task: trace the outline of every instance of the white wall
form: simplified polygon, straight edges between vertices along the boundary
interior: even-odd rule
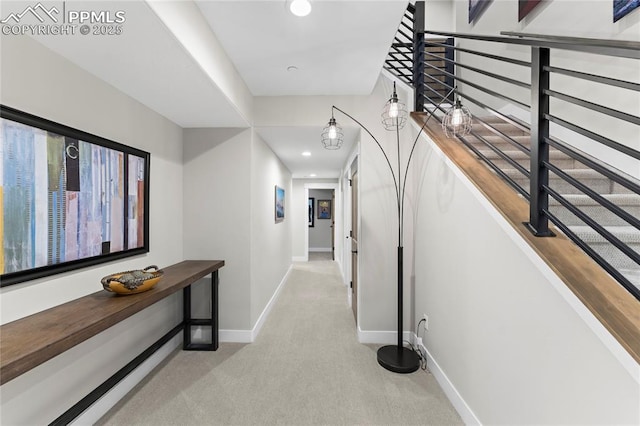
[[[541,3],[522,21],[518,22],[518,2],[493,1],[478,20],[472,24],[468,23],[468,0],[455,0],[456,31],[460,33],[475,33],[497,35],[502,31],[512,31],[539,34],[620,40],[640,41],[640,11],[636,10],[613,24],[612,0],[592,0],[582,6],[572,1],[546,1]],[[551,99],[551,114],[564,119],[638,150],[637,142],[640,138],[640,128],[636,125],[622,121],[563,102]],[[551,78],[551,89],[635,115],[640,115],[640,96],[635,92],[557,75]],[[628,59],[558,50],[552,50],[551,64],[555,66],[608,77],[638,82],[638,61]],[[635,177],[640,179],[640,165],[638,161],[553,124],[551,133]],[[464,64],[471,65],[526,82],[530,81],[529,69],[464,53],[457,53],[457,59]],[[527,104],[531,103],[529,91],[464,69],[458,69],[460,76]],[[511,45],[500,46],[495,44],[459,39],[458,45],[529,61],[531,48]],[[489,97],[477,90],[460,83],[459,87],[464,93],[479,99],[504,113],[513,115],[530,122],[530,114],[524,109],[507,107],[505,101]]]
[[[212,258],[225,260],[225,267],[220,270],[219,298],[220,302],[220,339],[230,341],[250,341],[254,338],[253,330],[290,266],[292,254],[291,174],[253,129],[184,129],[185,190],[184,239],[186,258]],[[285,189],[285,203],[286,213],[284,221],[275,224],[274,211],[274,192],[276,184]],[[199,294],[207,296],[206,284],[200,286]],[[209,309],[205,304],[200,310]]]
[[[429,315],[429,330],[424,337],[426,347],[439,367],[481,424],[638,424],[640,420],[640,368],[545,264],[535,254],[477,189],[431,144],[420,142],[415,172],[416,182],[412,194],[415,223],[415,320],[425,313]]]
[[[395,341],[396,317],[396,284],[397,216],[395,192],[387,164],[375,142],[362,131],[360,149],[360,201],[361,221],[359,253],[360,268],[359,285],[359,327],[361,331],[370,332],[378,336],[382,333],[387,340]],[[396,141],[395,133],[385,131],[380,121],[380,113],[392,90],[392,84],[386,78],[380,77],[371,96],[312,96],[256,97],[254,117],[256,126],[315,126],[326,121],[327,112],[335,105],[351,114],[371,131],[390,154],[391,164],[397,164],[395,153]],[[301,220],[295,224],[294,235],[301,224],[306,224],[306,201],[303,195],[299,195],[300,185],[296,184],[294,190],[301,203]],[[358,127],[346,117],[337,113],[336,119],[343,126]],[[294,257],[299,255],[297,250],[301,247],[299,241],[294,243]],[[402,99],[407,99],[407,94],[399,87],[399,94]],[[409,324],[410,314],[405,311],[405,324]],[[405,293],[405,305],[409,305],[409,293]],[[336,252],[336,259],[342,259],[342,253]],[[337,201],[342,199],[342,193],[336,195]],[[403,146],[403,155],[409,155]],[[340,222],[338,229],[344,228]],[[405,280],[410,278],[407,273]]]
[[[255,326],[277,288],[290,267],[292,259],[292,231],[293,227],[292,184],[291,173],[254,130],[253,137],[251,159],[251,209],[251,328]],[[283,221],[275,224],[274,209],[275,185],[285,189],[285,217]]]
[[[0,289],[0,317],[3,324],[100,290],[100,279],[110,273],[157,264],[162,267],[181,261],[183,257],[182,230],[182,135],[179,127],[45,48],[29,37],[2,37],[2,56],[0,90],[0,103],[146,151],[151,152],[150,237],[150,250],[148,254]],[[153,306],[2,386],[1,424],[47,424],[74,404],[179,322],[181,315],[181,297],[176,295]]]
[[[332,245],[332,235],[333,231],[332,224],[332,220],[324,219],[320,219],[317,217],[318,203],[319,200],[331,200],[333,195],[333,191],[324,189],[309,189],[309,196],[315,199],[313,216],[314,214],[314,227],[308,227],[309,236],[308,245],[310,251],[331,251]]]
[[[450,0],[426,0],[425,5],[425,29],[432,31],[440,31],[451,32],[455,30],[454,2]]]
[[[251,326],[251,273],[250,269],[251,247],[251,169],[252,131],[248,129],[184,129],[184,239],[185,257],[189,259],[220,259],[225,261],[225,265],[219,272],[220,284],[219,289],[220,307],[219,313],[220,329],[229,330],[249,330]]]

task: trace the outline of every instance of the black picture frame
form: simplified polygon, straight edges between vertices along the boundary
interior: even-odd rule
[[[315,217],[314,213],[315,209],[315,198],[313,197],[309,197],[308,200],[308,226],[310,227],[314,227],[314,226],[315,220],[314,222]]]
[[[0,165],[3,175],[0,185],[0,210],[3,216],[0,231],[0,286],[3,287],[149,252],[150,153],[0,104],[0,131],[2,135]]]

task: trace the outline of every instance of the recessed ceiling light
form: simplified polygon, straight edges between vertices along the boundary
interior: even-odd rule
[[[299,70],[298,69],[298,67],[293,65],[287,67],[287,71],[291,72]]]
[[[310,177],[315,177],[318,175],[314,174],[310,174]]]
[[[290,11],[295,15],[301,17],[307,16],[311,11],[311,3],[307,0],[293,0],[290,4]]]
[[[307,151],[301,153],[303,154],[301,155],[306,156],[311,156],[311,152]]]

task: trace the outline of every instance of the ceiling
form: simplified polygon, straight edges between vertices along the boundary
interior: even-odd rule
[[[371,93],[382,68],[383,62],[407,3],[402,0],[312,0],[312,13],[305,17],[297,17],[288,12],[286,0],[194,1],[203,16],[253,96],[364,95]],[[189,50],[155,13],[146,1],[86,1],[67,2],[77,9],[126,11],[126,30],[119,36],[35,37],[38,41],[84,69],[184,128],[199,127],[249,127],[248,121],[192,56]],[[320,127],[270,127],[256,129],[296,178],[309,176],[337,178],[357,133],[355,129],[345,129],[345,146],[339,151],[324,151],[319,143]],[[313,156],[306,158],[301,156],[301,145],[308,146]],[[11,3],[3,1],[3,9],[9,11]]]
[[[358,134],[358,129],[351,127],[343,127],[344,142],[340,150],[328,150],[323,148],[320,142],[320,137],[323,127],[262,127],[256,129],[258,133],[291,171],[293,178],[338,178],[341,174],[341,168],[347,160]],[[307,152],[312,155],[306,156],[301,154]]]
[[[196,1],[200,9],[254,96],[311,95],[370,95],[377,79],[407,3],[399,0],[386,1],[312,0],[312,11],[307,17],[297,17],[290,13],[285,0],[265,1]],[[288,71],[289,66],[295,66],[298,70]]]

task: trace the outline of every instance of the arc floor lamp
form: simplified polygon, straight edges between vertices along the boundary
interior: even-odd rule
[[[386,130],[396,132],[397,144],[397,169],[392,165],[386,152],[380,143],[366,127],[352,116],[336,106],[332,106],[332,115],[327,125],[322,131],[322,143],[326,149],[339,149],[343,142],[343,131],[334,117],[334,111],[338,111],[352,120],[368,133],[375,142],[383,154],[392,176],[396,197],[398,221],[397,273],[397,344],[384,346],[377,351],[378,363],[387,370],[399,373],[410,373],[417,370],[420,365],[420,359],[417,353],[403,345],[403,269],[404,203],[407,174],[414,150],[420,135],[429,120],[442,104],[456,89],[452,89],[429,113],[413,143],[402,174],[400,146],[400,130],[406,125],[408,114],[405,104],[399,101],[396,91],[396,86],[394,81],[393,93],[384,106],[382,113],[382,123]],[[467,109],[461,105],[459,97],[455,104],[442,119],[442,125],[447,136],[468,134],[471,128],[471,115]]]

